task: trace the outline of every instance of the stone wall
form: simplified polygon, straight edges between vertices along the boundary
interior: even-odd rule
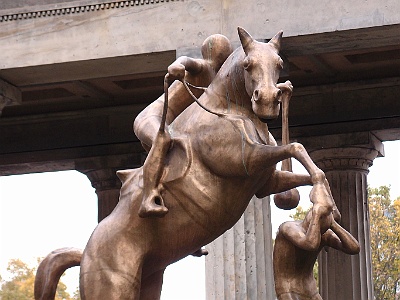
[[[1,69],[121,56],[198,47],[207,36],[213,33],[221,33],[227,35],[233,42],[237,41],[236,26],[243,26],[256,38],[261,39],[271,38],[279,29],[285,30],[285,36],[292,36],[395,24],[400,23],[400,2],[396,0],[385,1],[385,5],[377,5],[375,1],[309,1],[305,2],[283,1],[272,1],[268,3],[259,0],[249,1],[236,0],[226,1],[205,0],[191,1],[173,0],[97,1],[76,1],[68,3],[68,8],[53,1],[54,5],[47,5],[45,10],[40,6],[21,9],[21,15],[17,10],[0,12],[0,18],[3,34],[0,38],[0,51],[2,55]],[[22,1],[7,1],[5,5],[20,5]]]

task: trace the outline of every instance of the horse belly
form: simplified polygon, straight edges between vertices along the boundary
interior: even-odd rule
[[[179,233],[174,242],[177,247],[180,245],[188,245],[187,251],[195,251],[199,247],[209,243],[235,224],[243,213],[254,193],[253,188],[240,178],[234,178],[231,180],[227,180],[205,170],[199,166],[197,167],[193,166],[184,178],[171,182],[165,184],[165,204],[169,208],[169,212],[165,217],[165,225],[168,231],[178,231]],[[170,239],[165,243],[171,243]]]

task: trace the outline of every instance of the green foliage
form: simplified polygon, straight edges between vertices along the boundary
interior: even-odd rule
[[[72,299],[77,300],[81,300],[80,296],[80,292],[78,287],[74,292]]]
[[[296,209],[296,211],[294,215],[290,215],[291,218],[296,221],[300,220],[304,220],[306,215],[310,208],[311,209],[311,207],[309,207],[309,209],[305,210],[302,210],[304,209],[300,206],[297,206]]]
[[[30,300],[34,299],[34,282],[35,278],[36,268],[30,268],[27,264],[22,261],[18,259],[11,259],[8,264],[7,271],[11,274],[11,278],[7,281],[3,281],[0,276],[1,283],[0,292],[0,299],[5,300]],[[65,300],[80,299],[78,298],[71,298],[66,289],[66,285],[60,281],[58,285],[55,300]]]
[[[384,186],[377,188],[368,188],[370,221],[371,244],[373,272],[374,290],[376,299],[384,300],[395,299],[396,292],[400,289],[400,201],[400,197],[393,201],[390,198],[390,187]]]

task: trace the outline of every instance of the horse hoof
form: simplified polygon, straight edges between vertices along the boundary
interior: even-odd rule
[[[279,193],[274,195],[274,202],[277,207],[284,210],[290,210],[296,207],[297,207],[298,204],[300,200],[300,196],[298,191],[296,190],[298,189],[291,189],[291,190]]]
[[[200,248],[201,249],[199,249],[190,255],[197,257],[205,256],[209,254],[208,250]]]

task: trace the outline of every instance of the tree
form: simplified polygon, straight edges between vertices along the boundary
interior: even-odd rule
[[[11,277],[8,281],[3,281],[0,276],[1,283],[0,292],[0,299],[5,300],[29,300],[34,299],[34,282],[35,278],[36,268],[30,268],[27,264],[22,261],[18,259],[11,259],[8,264],[7,271],[10,273]],[[72,300],[72,299],[66,290],[66,285],[60,281],[58,285],[55,299],[58,300]]]
[[[399,196],[395,201],[390,201],[390,187],[384,186],[377,188],[368,188],[368,194],[370,218],[370,228],[373,272],[374,290],[376,299],[384,300],[395,299],[396,295],[400,288],[400,198]]]
[[[302,210],[304,209],[300,206],[298,206],[297,205],[295,214],[289,216],[295,221],[304,220],[307,213],[312,207],[311,206],[306,210]]]
[[[80,295],[80,293],[79,286],[74,292],[72,299],[75,300],[81,300]]]

